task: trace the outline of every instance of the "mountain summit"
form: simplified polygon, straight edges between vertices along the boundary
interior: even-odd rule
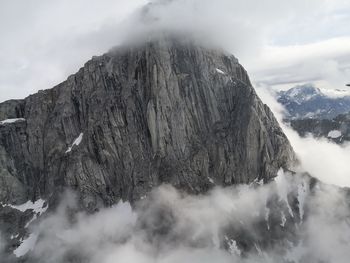
[[[8,257],[5,262],[17,262],[33,248],[38,236],[28,232],[28,226],[39,219],[45,211],[54,211],[64,189],[72,189],[78,193],[79,208],[92,213],[102,207],[110,206],[121,200],[135,202],[146,197],[153,188],[162,184],[168,184],[188,193],[203,193],[214,187],[261,181],[268,181],[277,175],[277,169],[290,167],[295,159],[293,150],[269,108],[260,101],[251,85],[248,75],[236,58],[224,52],[198,46],[192,43],[163,39],[129,47],[121,47],[99,57],[95,57],[76,73],[54,88],[42,91],[23,100],[12,100],[0,104],[0,231],[7,243],[6,250]]]
[[[8,101],[0,104],[0,136],[1,176],[0,197],[3,202],[20,202],[41,197],[48,198],[65,186],[80,191],[84,208],[93,209],[100,204],[109,205],[120,199],[133,201],[141,198],[155,185],[167,183],[193,193],[202,192],[214,185],[227,185],[252,182],[257,179],[266,181],[275,176],[280,167],[288,168],[293,158],[293,150],[268,107],[261,102],[251,85],[248,75],[236,58],[223,52],[204,48],[187,42],[182,42],[171,39],[163,39],[131,47],[120,47],[100,57],[95,57],[76,73],[54,88],[40,92],[23,100]]]

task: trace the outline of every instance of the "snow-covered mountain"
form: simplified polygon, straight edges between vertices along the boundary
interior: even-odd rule
[[[286,91],[279,91],[277,95],[278,97],[278,102],[282,104],[286,108],[287,112],[286,119],[331,119],[340,114],[345,114],[350,112],[350,90],[328,89],[320,89],[310,84],[293,87]]]

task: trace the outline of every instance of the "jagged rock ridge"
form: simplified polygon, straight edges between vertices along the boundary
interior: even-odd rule
[[[214,185],[227,185],[250,182],[258,178],[266,181],[273,177],[280,167],[288,168],[294,158],[293,150],[268,107],[261,102],[251,85],[248,75],[236,58],[223,52],[209,49],[171,39],[164,39],[135,46],[118,48],[100,57],[95,57],[76,73],[54,88],[42,91],[23,100],[8,101],[0,104],[0,121],[9,120],[0,125],[0,200],[5,203],[20,203],[30,199],[35,200],[41,197],[51,199],[66,186],[80,191],[82,206],[92,211],[100,205],[110,205],[120,199],[134,201],[143,196],[154,186],[163,183],[168,183],[190,192],[196,193],[205,191]]]

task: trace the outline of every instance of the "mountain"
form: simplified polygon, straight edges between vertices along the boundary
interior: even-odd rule
[[[346,113],[350,111],[350,93],[346,90],[332,90],[320,89],[308,84],[306,85],[297,86],[285,91],[278,91],[277,96],[278,102],[282,104],[286,108],[287,112],[286,119],[304,119],[308,118],[315,119],[331,119],[337,116],[337,115]]]
[[[311,134],[316,137],[321,138],[319,137],[327,138],[330,140],[339,144],[350,141],[350,113],[346,114],[342,114],[332,119],[306,119],[292,120],[290,121],[291,127],[299,133],[299,135],[303,137],[309,134]]]
[[[284,117],[285,121],[289,122],[292,128],[297,131],[299,135],[303,137],[309,134],[319,138],[327,138],[332,141],[341,144],[350,140],[350,123],[349,119],[350,105],[350,96],[348,90],[331,90],[319,89],[311,85],[300,85],[286,91],[278,92],[277,97],[278,101],[286,108],[287,113]]]
[[[130,48],[121,47],[102,56],[93,58],[76,74],[52,89],[42,91],[23,100],[10,101],[0,104],[1,134],[1,151],[3,158],[4,173],[16,186],[15,193],[2,193],[1,200],[19,202],[52,194],[57,186],[68,186],[79,189],[83,196],[85,207],[94,206],[100,201],[106,204],[120,199],[127,200],[138,199],[155,185],[165,182],[171,183],[192,192],[200,192],[212,185],[209,178],[218,184],[226,185],[252,182],[258,174],[260,179],[270,179],[280,167],[288,167],[292,150],[269,108],[261,102],[251,85],[247,73],[234,57],[224,53],[206,49],[189,44],[164,40]],[[93,194],[85,192],[93,186]]]
[[[281,167],[288,169],[295,160],[294,152],[269,108],[257,97],[246,72],[235,57],[222,51],[203,47],[186,41],[180,41],[173,38],[163,38],[142,44],[118,47],[101,56],[92,58],[75,74],[62,83],[51,89],[41,91],[22,100],[11,100],[0,104],[0,202],[0,229],[10,243],[7,251],[12,252],[27,235],[26,226],[47,210],[54,209],[63,190],[68,187],[79,193],[79,207],[89,212],[97,211],[101,207],[110,206],[121,200],[135,202],[145,197],[156,185],[169,184],[189,193],[204,193],[216,185],[224,186],[257,181],[270,181]]]

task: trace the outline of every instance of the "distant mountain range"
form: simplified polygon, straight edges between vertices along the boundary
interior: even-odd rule
[[[303,137],[311,134],[316,137],[324,137],[335,142],[340,144],[344,142],[350,141],[350,92],[347,90],[332,90],[320,89],[310,85],[300,85],[292,88],[286,91],[282,91],[278,92],[278,101],[286,108],[287,112],[285,116],[285,121],[290,123],[291,127],[299,133],[299,135]]]
[[[320,89],[309,84],[307,85],[302,85],[294,87],[286,91],[280,91],[277,95],[278,102],[282,104],[287,109],[286,119],[292,120],[299,119],[332,119],[341,114],[345,114],[350,112],[350,90],[336,90]]]

